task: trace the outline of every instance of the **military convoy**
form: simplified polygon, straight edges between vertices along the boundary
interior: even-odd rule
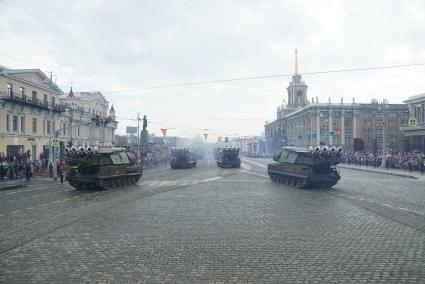
[[[273,159],[276,163],[268,164],[268,174],[272,181],[295,186],[299,188],[316,187],[321,187],[328,188],[333,186],[340,180],[340,176],[335,166],[340,162],[341,148],[319,146],[315,148],[311,147],[306,148],[300,147],[286,147],[274,154]]]
[[[217,166],[223,168],[240,168],[241,162],[239,155],[239,153],[240,149],[236,147],[224,147],[222,148],[218,148],[214,154],[214,155],[216,159]]]
[[[187,148],[175,148],[171,149],[171,156],[170,165],[172,169],[185,168],[191,168],[196,167],[197,163],[197,161],[195,157],[195,155],[191,149]]]
[[[90,147],[85,148],[81,147],[77,148],[73,147],[70,149],[66,147],[64,158],[66,165],[66,178],[72,186],[79,189],[92,188],[98,188],[105,189],[113,187],[136,184],[143,174],[143,166],[137,163],[135,154],[131,153],[122,148],[98,148],[93,149]]]

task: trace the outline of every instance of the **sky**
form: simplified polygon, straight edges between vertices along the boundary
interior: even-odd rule
[[[66,94],[72,85],[74,91],[101,91],[115,108],[119,125],[117,133],[124,134],[126,126],[135,126],[137,113],[148,117],[150,133],[161,135],[160,128],[168,128],[167,135],[189,137],[209,133],[209,142],[220,136],[260,135],[264,130],[264,123],[276,119],[276,108],[285,97],[291,76],[163,88],[149,88],[164,85],[294,73],[294,49],[298,50],[299,71],[303,73],[331,70],[425,63],[425,1],[351,1],[304,1],[204,0],[181,1],[163,0],[155,1],[119,0],[0,0],[0,64],[9,68],[38,68],[43,71],[53,71],[57,83]],[[391,103],[400,103],[408,97],[425,92],[424,78],[425,65],[412,67],[302,76],[308,87],[307,98],[318,97],[320,102],[339,102],[342,97],[346,103],[353,101],[368,103],[373,97],[380,101],[385,98]]]

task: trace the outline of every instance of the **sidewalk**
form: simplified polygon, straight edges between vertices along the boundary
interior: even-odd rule
[[[376,168],[372,167],[360,166],[350,165],[341,163],[337,165],[337,168],[343,168],[360,171],[370,172],[389,175],[415,179],[420,179],[425,180],[425,173],[423,176],[420,172],[416,171],[408,172],[410,171],[395,169],[389,169],[378,167]]]
[[[15,189],[25,187],[27,186],[27,182],[26,184],[25,179],[15,179],[11,180],[0,180],[0,191],[2,190]]]

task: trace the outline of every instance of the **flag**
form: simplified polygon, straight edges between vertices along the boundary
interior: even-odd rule
[[[161,130],[164,138],[165,138],[167,130],[166,128],[162,128]]]

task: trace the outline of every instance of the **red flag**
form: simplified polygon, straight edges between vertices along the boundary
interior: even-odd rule
[[[205,142],[206,140],[207,142],[208,133],[204,133]]]
[[[164,138],[165,138],[167,130],[168,129],[162,128],[161,130]]]

